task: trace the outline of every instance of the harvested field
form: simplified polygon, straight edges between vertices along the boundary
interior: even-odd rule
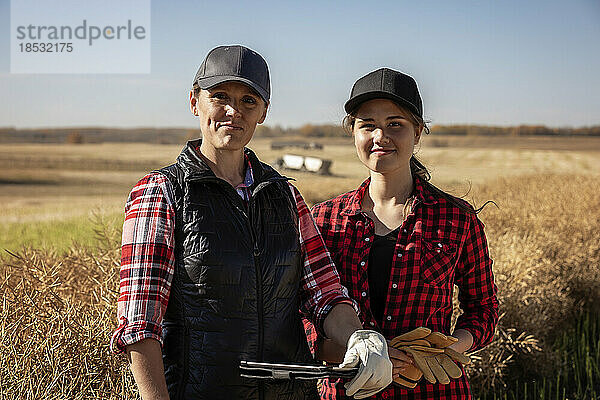
[[[116,323],[120,226],[123,203],[132,185],[147,171],[172,162],[181,146],[137,144],[97,144],[93,145],[0,145],[0,199],[4,206],[0,211],[0,248],[11,250],[0,258],[0,290],[4,296],[0,311],[0,399],[29,399],[116,399],[136,397],[135,388],[124,359],[109,355],[107,344]],[[577,316],[584,310],[598,310],[600,303],[600,153],[597,143],[586,142],[586,148],[575,150],[564,143],[555,142],[556,149],[538,148],[485,147],[447,146],[427,146],[428,137],[418,155],[430,168],[436,184],[479,204],[493,199],[500,207],[487,206],[480,215],[486,227],[503,314],[494,344],[479,353],[469,373],[475,390],[513,384],[515,379],[554,379],[561,374],[564,358],[557,345],[575,324]],[[320,150],[294,152],[333,159],[332,176],[317,176],[306,173],[294,174],[295,182],[309,203],[318,202],[355,187],[368,175],[355,156],[351,142],[339,140]],[[270,140],[256,140],[252,146],[263,160],[270,162],[282,154],[270,149]],[[598,355],[586,361],[597,380]],[[44,154],[38,164],[30,154]],[[531,372],[529,365],[543,366]]]

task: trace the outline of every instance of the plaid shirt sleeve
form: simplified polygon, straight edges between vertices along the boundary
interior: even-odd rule
[[[455,328],[468,330],[472,334],[474,341],[470,351],[475,351],[488,345],[492,340],[498,319],[498,313],[497,288],[494,282],[492,270],[492,261],[489,256],[487,243],[484,231],[484,224],[474,215],[465,241],[464,248],[457,266],[456,283],[459,288],[459,301],[464,312],[458,319]]]
[[[303,275],[301,283],[303,290],[301,311],[319,330],[323,334],[322,328],[324,320],[331,309],[337,304],[344,303],[351,305],[358,314],[358,305],[349,297],[347,289],[341,284],[339,275],[312,216],[304,200],[298,190],[290,183],[290,187],[295,197],[299,216],[300,243],[302,252],[303,266]]]
[[[118,317],[119,325],[111,339],[111,350],[115,353],[123,353],[126,346],[147,338],[153,338],[162,343],[162,331],[161,324],[167,305],[174,269],[174,223],[173,194],[171,185],[165,177],[158,173],[151,173],[142,178],[131,191],[125,207],[125,218],[122,237],[122,251],[120,275],[120,295],[118,299]]]

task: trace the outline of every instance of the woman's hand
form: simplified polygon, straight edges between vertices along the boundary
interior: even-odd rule
[[[347,345],[347,350],[343,362],[338,366],[341,368],[359,366],[358,374],[351,381],[344,384],[347,396],[352,396],[356,399],[361,399],[369,397],[379,392],[389,385],[393,381],[392,372],[392,364],[389,357],[386,340],[380,333],[372,330],[357,330],[351,335]]]
[[[464,353],[469,350],[470,350],[473,344],[473,337],[471,333],[467,330],[463,329],[456,329],[452,336],[458,339],[458,341],[448,347],[460,353]]]

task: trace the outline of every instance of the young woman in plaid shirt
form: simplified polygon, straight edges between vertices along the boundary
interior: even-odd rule
[[[352,133],[359,159],[369,169],[370,177],[357,189],[315,206],[312,213],[340,274],[342,283],[359,304],[363,326],[380,332],[389,340],[420,326],[458,338],[451,348],[461,353],[480,349],[491,342],[498,317],[498,302],[483,225],[467,202],[444,193],[428,182],[429,174],[413,153],[423,131],[428,131],[423,119],[421,99],[414,78],[384,67],[367,75],[356,82],[345,108],[347,115],[344,121],[345,129]],[[471,399],[468,381],[464,375],[444,385],[420,380],[413,389],[393,384],[375,397],[384,399]],[[394,365],[393,373],[394,379],[417,363],[404,352],[390,348],[390,355]],[[325,381],[321,388],[322,399],[345,398],[342,382]],[[454,285],[458,286],[462,313],[451,333]]]

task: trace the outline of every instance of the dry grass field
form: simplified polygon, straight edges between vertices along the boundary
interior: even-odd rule
[[[135,390],[123,359],[109,355],[107,344],[115,324],[119,250],[119,228],[123,204],[132,185],[146,172],[172,162],[180,151],[180,146],[139,144],[98,144],[90,145],[0,145],[0,219],[0,249],[10,250],[0,257],[0,292],[4,293],[0,311],[0,399],[118,399],[135,397]],[[581,310],[600,306],[600,146],[600,139],[575,140],[539,138],[537,149],[533,140],[518,138],[487,141],[480,138],[426,137],[418,155],[430,169],[435,184],[478,205],[492,199],[499,207],[488,206],[480,215],[486,227],[503,314],[494,344],[478,354],[469,375],[476,388],[501,387],[513,374],[534,379],[560,370],[555,344]],[[324,142],[322,151],[298,151],[290,149],[289,153],[318,155],[333,160],[332,176],[316,176],[306,173],[289,173],[309,203],[318,202],[357,186],[368,174],[357,160],[351,141],[338,139]],[[270,139],[257,139],[250,145],[264,161],[271,162],[283,152],[270,150]]]
[[[180,145],[158,145],[138,143],[124,144],[101,144],[62,145],[0,144],[0,200],[3,205],[0,212],[3,223],[0,229],[0,248],[16,249],[22,244],[62,250],[67,249],[73,239],[88,245],[92,245],[93,237],[88,221],[91,213],[96,212],[118,219],[130,188],[147,172],[173,162],[181,149]],[[600,172],[600,138],[495,138],[441,137],[425,137],[418,154],[432,172],[433,182],[456,195],[464,195],[480,203],[475,186],[492,181],[496,178],[550,173],[561,174],[594,175]],[[325,146],[323,150],[285,150],[293,154],[314,155],[333,160],[332,173],[329,177],[287,171],[283,173],[296,179],[296,184],[309,203],[319,202],[355,187],[368,175],[357,159],[350,139],[320,139]],[[265,162],[272,162],[284,152],[270,149],[271,139],[254,139],[250,145]],[[540,149],[535,149],[535,139],[539,144]]]

